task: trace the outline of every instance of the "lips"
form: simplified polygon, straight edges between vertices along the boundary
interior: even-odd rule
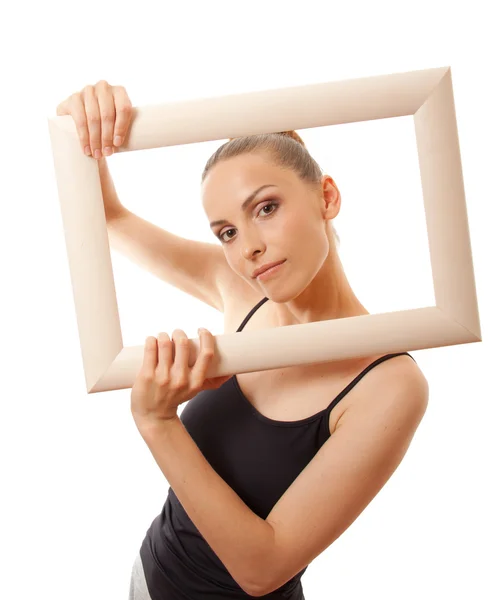
[[[272,263],[268,263],[265,265],[254,271],[252,277],[255,278],[262,273],[263,273],[273,267],[283,263],[284,261],[285,263],[285,258],[284,260],[278,261]]]

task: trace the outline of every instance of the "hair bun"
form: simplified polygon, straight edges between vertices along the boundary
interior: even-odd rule
[[[304,142],[297,132],[293,130],[291,131],[278,132],[279,135],[284,135],[288,137],[290,137],[302,145],[305,146]]]

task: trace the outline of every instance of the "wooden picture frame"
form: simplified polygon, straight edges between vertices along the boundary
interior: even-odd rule
[[[116,151],[124,152],[266,133],[413,115],[416,136],[436,305],[401,311],[352,317],[215,337],[215,351],[208,377],[324,362],[376,354],[402,352],[482,341],[480,327],[450,67],[438,68],[240,94],[134,108],[136,115],[131,125],[127,142]],[[91,393],[132,387],[143,360],[144,346],[123,347],[123,342],[97,161],[83,154],[72,116],[48,118],[48,120],[87,389]],[[199,340],[191,339],[190,365],[194,365],[199,349]]]

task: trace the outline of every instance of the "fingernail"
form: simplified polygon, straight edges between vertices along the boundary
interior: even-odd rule
[[[113,142],[116,147],[122,143],[122,137],[120,136],[115,136]]]
[[[104,155],[106,156],[110,156],[112,153],[112,148],[110,147],[105,147],[104,150]]]
[[[90,146],[86,146],[84,150],[84,151],[87,156],[91,156],[91,150]]]

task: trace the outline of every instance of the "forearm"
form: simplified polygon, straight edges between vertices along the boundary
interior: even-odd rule
[[[240,587],[248,592],[258,590],[263,568],[268,566],[267,556],[270,556],[274,538],[271,525],[254,513],[216,472],[204,457],[179,418],[165,424],[166,425],[139,428],[141,434],[160,468],[189,517]]]
[[[116,191],[112,177],[105,157],[102,158],[97,160],[102,191],[106,220],[108,224],[113,218],[120,216],[127,210],[120,201]]]

